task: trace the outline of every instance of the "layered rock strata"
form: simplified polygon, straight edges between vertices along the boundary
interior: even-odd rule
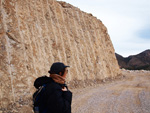
[[[33,83],[36,78],[43,75],[47,74],[49,68],[53,62],[59,61],[71,66],[68,76],[67,80],[69,85],[73,87],[82,82],[82,85],[86,85],[87,81],[91,83],[95,83],[106,78],[113,78],[119,74],[120,72],[116,59],[114,52],[114,49],[106,28],[100,20],[90,14],[81,11],[77,8],[69,4],[62,2],[58,2],[54,0],[0,0],[0,106],[1,110],[5,110],[10,108],[13,102],[14,103],[19,106],[20,104],[27,105],[32,102],[28,102],[28,101],[33,93]]]

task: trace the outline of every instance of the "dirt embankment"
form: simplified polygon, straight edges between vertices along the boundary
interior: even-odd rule
[[[82,89],[76,89],[72,90],[73,92],[72,112],[75,113],[150,113],[150,71],[130,71],[122,70],[122,72],[124,76],[122,79],[116,80],[112,82],[106,82],[105,84],[101,84],[96,86],[93,86]]]

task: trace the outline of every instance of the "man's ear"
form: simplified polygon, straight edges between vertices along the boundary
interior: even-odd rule
[[[62,72],[59,72],[59,75],[62,76]]]

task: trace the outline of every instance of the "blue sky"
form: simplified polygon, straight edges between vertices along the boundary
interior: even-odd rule
[[[93,15],[94,16],[101,20],[108,30],[108,34],[109,34],[116,52],[117,53],[125,57],[129,56],[130,55],[134,55],[139,53],[147,49],[150,49],[150,0],[56,0],[59,1],[64,1],[73,5],[88,13],[92,13]]]

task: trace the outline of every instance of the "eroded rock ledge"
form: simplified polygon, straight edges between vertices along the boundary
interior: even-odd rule
[[[79,9],[69,4],[62,2],[57,2],[54,0],[2,0],[0,3],[0,85],[1,89],[0,94],[0,110],[7,111],[15,104],[15,106],[21,106],[13,113],[23,110],[28,110],[28,106],[31,111],[31,97],[34,91],[33,83],[36,78],[42,75],[48,74],[49,68],[53,62],[59,61],[71,66],[68,76],[67,81],[73,85],[71,86],[75,86],[76,81],[81,81],[87,83],[83,81],[91,81],[90,84],[95,83],[92,81],[97,81],[102,80],[106,78],[113,78],[121,73],[114,53],[114,49],[106,28],[101,21],[94,17],[90,14],[83,12]]]

